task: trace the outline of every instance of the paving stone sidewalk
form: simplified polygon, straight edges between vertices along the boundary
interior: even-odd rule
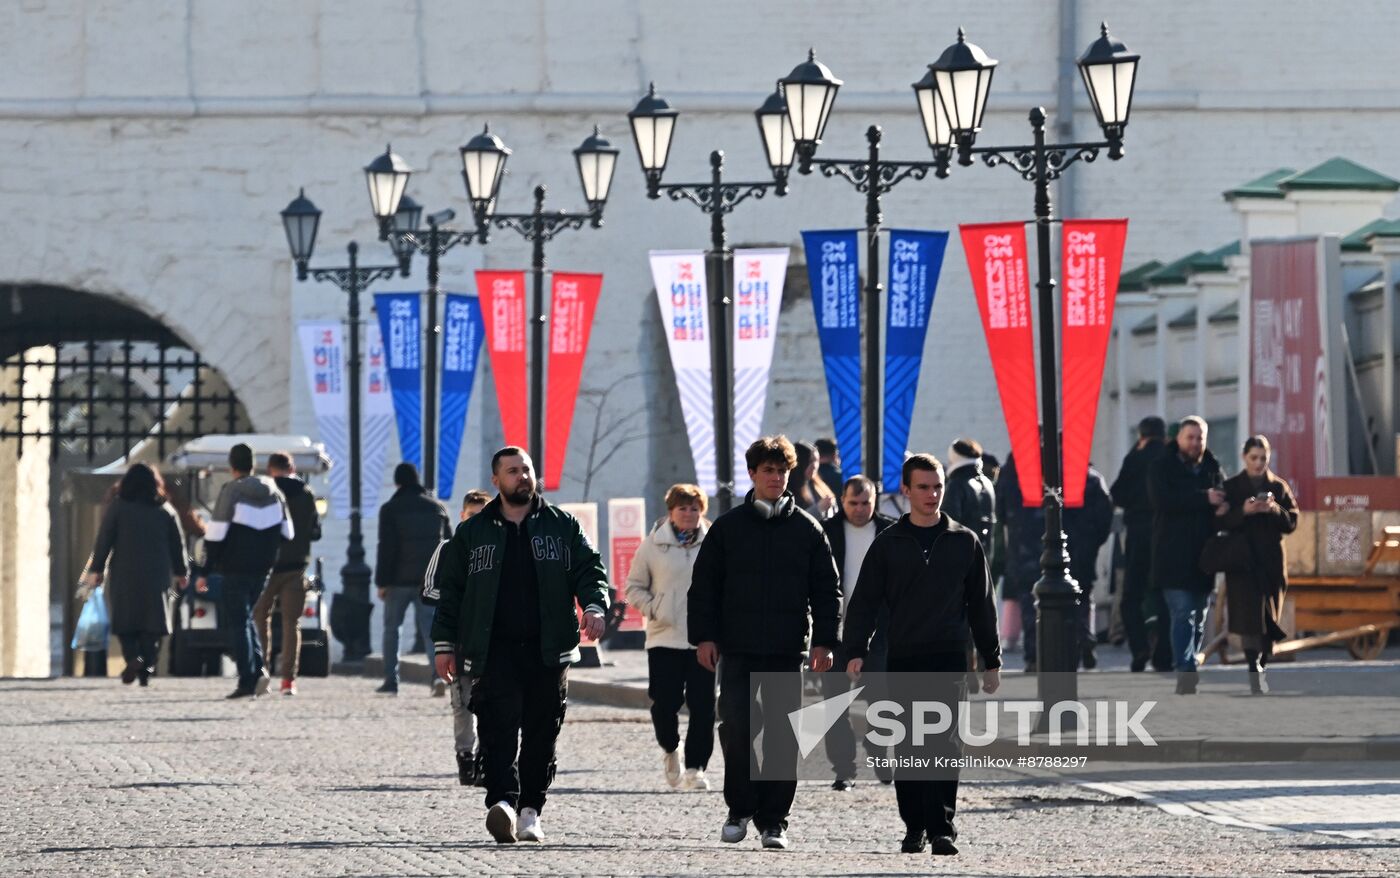
[[[896,853],[900,829],[890,788],[865,783],[842,795],[814,782],[801,784],[792,821],[792,851],[761,852],[754,839],[729,847],[716,840],[724,809],[720,792],[682,793],[663,788],[657,749],[644,710],[572,703],[560,747],[560,772],[544,818],[550,842],[543,846],[496,846],[484,836],[480,794],[455,786],[447,702],[410,687],[398,699],[372,695],[371,681],[355,678],[305,680],[299,697],[225,703],[226,680],[156,679],[147,691],[106,680],[0,681],[0,857],[5,875],[300,875],[397,876],[504,874],[603,875],[791,875],[908,874],[1153,876],[1158,875],[1236,876],[1274,874],[1377,875],[1395,866],[1397,847],[1309,833],[1268,833],[1169,814],[1126,797],[1006,772],[967,772],[960,804],[963,855],[952,861]],[[717,756],[710,771],[717,779],[723,769]]]

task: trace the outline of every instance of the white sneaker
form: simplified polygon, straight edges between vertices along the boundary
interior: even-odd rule
[[[506,801],[499,801],[487,812],[486,825],[488,831],[497,843],[508,844],[517,842],[517,834],[516,830],[517,818],[514,810]]]
[[[681,779],[681,764],[678,752],[674,750],[664,753],[663,758],[664,775],[667,783],[670,787],[675,788],[679,786]]]
[[[446,681],[440,678],[435,678],[432,682],[430,691],[431,697],[444,697],[447,693],[447,685]]]
[[[681,788],[685,790],[710,790],[710,785],[703,769],[697,768],[690,768],[685,770],[681,783]]]
[[[538,812],[534,809],[528,807],[520,809],[516,832],[517,839],[522,842],[543,842],[544,836]]]

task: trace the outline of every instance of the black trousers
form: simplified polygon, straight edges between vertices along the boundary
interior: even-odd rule
[[[909,833],[924,831],[931,837],[941,836],[958,837],[954,822],[959,781],[957,769],[940,769],[941,778],[934,780],[901,779],[901,769],[896,768],[894,784],[899,814]],[[958,702],[965,700],[967,661],[965,653],[959,652],[912,656],[891,655],[888,663],[890,674],[936,673],[940,675],[937,686],[892,684],[895,700],[902,702],[932,699],[946,702],[954,711]],[[920,755],[960,756],[955,713],[953,727],[946,740],[924,751]],[[904,744],[895,748],[897,755],[911,755],[916,751],[909,736]]]
[[[162,635],[142,632],[143,633],[122,634],[118,635],[121,645],[123,656],[127,664],[150,673],[154,672],[159,650],[160,640]]]
[[[686,768],[705,769],[713,752],[716,697],[716,674],[699,665],[696,649],[654,647],[647,650],[649,673],[648,695],[652,699],[651,714],[656,739],[665,752],[675,751],[680,745],[678,713],[683,705],[688,709],[689,719],[685,742],[684,763]]]
[[[752,819],[760,830],[786,827],[796,790],[797,749],[790,727],[786,725],[787,714],[801,706],[801,655],[765,656],[726,654],[720,660],[719,735],[725,759],[724,796],[731,816]],[[763,780],[753,743],[763,729],[764,711],[774,718],[781,718],[780,725],[763,737]],[[760,684],[749,675],[759,673],[783,673],[782,685]]]
[[[857,775],[855,736],[848,711],[831,726],[824,739],[826,751],[836,779],[854,779]],[[842,648],[835,652],[832,670],[819,676],[823,699],[836,697],[849,691],[854,685],[845,673],[849,658]],[[862,672],[883,673],[886,667],[887,657],[882,653],[871,652],[864,661]],[[860,696],[867,704],[874,703],[884,697],[873,683],[865,683],[865,689]],[[872,744],[867,737],[862,739],[863,748],[868,756],[887,758],[886,748]]]
[[[529,807],[542,812],[556,769],[556,745],[567,707],[567,666],[546,666],[541,662],[539,644],[491,644],[484,675],[473,680],[469,707],[478,720],[478,736],[485,763],[486,807],[504,800],[516,809]]]

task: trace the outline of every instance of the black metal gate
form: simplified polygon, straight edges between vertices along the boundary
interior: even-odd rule
[[[128,456],[143,440],[153,443],[157,461],[184,442],[210,433],[246,432],[250,426],[245,410],[218,373],[168,330],[144,328],[139,333],[90,332],[85,340],[74,338],[73,323],[57,323],[48,327],[25,326],[14,330],[0,329],[0,351],[17,352],[0,361],[0,405],[16,416],[0,419],[0,439],[16,439],[17,452],[23,455],[28,440],[50,439],[53,458],[61,464],[99,466]]]

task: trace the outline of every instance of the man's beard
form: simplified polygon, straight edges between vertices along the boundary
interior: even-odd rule
[[[502,493],[506,502],[514,506],[521,506],[528,505],[533,499],[535,495],[535,488],[533,482],[527,482],[520,485],[511,493]]]

